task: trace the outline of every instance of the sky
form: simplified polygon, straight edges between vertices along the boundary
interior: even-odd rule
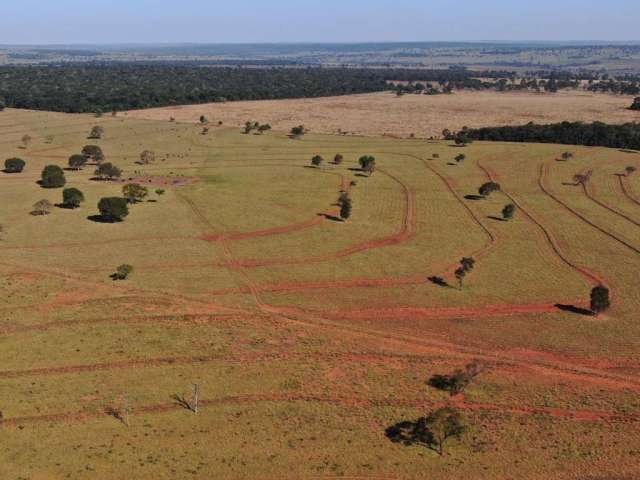
[[[0,13],[3,23],[0,33],[0,44],[78,44],[179,43],[347,42],[384,41],[464,41],[489,40],[508,41],[539,40],[563,41],[576,40],[640,41],[640,0],[323,0],[57,0],[1,0]]]

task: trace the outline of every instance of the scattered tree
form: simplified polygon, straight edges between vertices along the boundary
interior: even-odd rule
[[[203,124],[207,124],[208,122],[208,120],[206,116],[202,115],[201,115],[199,119],[200,123]]]
[[[573,158],[574,156],[575,155],[571,152],[570,152],[566,151],[568,152],[563,152],[561,156],[562,160],[567,161]]]
[[[341,203],[340,208],[340,216],[343,221],[345,221],[350,217],[352,208],[351,200],[348,197]]]
[[[336,165],[340,165],[343,161],[344,158],[343,155],[338,153],[334,157],[333,163]]]
[[[81,153],[89,159],[93,160],[95,163],[99,163],[103,161],[105,157],[102,150],[99,146],[95,145],[87,145],[83,147]]]
[[[124,185],[122,189],[123,195],[129,203],[136,203],[142,201],[148,194],[148,189],[145,187],[135,183],[130,183],[125,185]]]
[[[88,137],[90,139],[101,139],[104,133],[104,128],[101,126],[94,126],[90,132],[90,133]]]
[[[480,187],[478,191],[481,196],[486,198],[490,194],[495,191],[500,191],[500,185],[495,182],[491,181],[485,183]]]
[[[111,276],[115,280],[126,280],[131,273],[132,273],[134,269],[131,265],[127,264],[123,264],[119,266],[118,266],[115,273]]]
[[[451,407],[442,407],[431,413],[426,419],[425,424],[428,430],[431,432],[433,443],[437,450],[438,454],[442,456],[444,453],[444,447],[447,440],[451,438],[458,438],[463,434],[466,429],[462,415],[458,411]]]
[[[592,174],[592,170],[590,170],[585,173],[581,173],[575,174],[573,178],[574,184],[578,186],[578,185],[585,186],[588,182]]]
[[[154,162],[156,157],[154,152],[149,150],[144,150],[140,155],[140,159],[139,163],[145,165]]]
[[[155,193],[159,196],[163,195],[165,192],[165,190],[160,188],[159,188],[155,190]]]
[[[512,218],[514,216],[516,208],[515,205],[511,204],[507,204],[502,210],[502,215],[503,219],[508,220]]]
[[[23,143],[23,147],[26,149],[31,141],[32,141],[32,137],[30,135],[26,134],[21,138],[22,145]]]
[[[460,267],[455,270],[454,274],[459,284],[459,288],[462,289],[463,281],[467,274],[473,269],[475,264],[475,260],[471,257],[463,257],[460,261]]]
[[[259,125],[258,130],[257,128],[259,134],[263,134],[263,133],[272,129],[271,125],[269,124],[261,124],[263,125]]]
[[[451,374],[444,375],[438,374],[434,375],[428,380],[428,384],[433,387],[442,390],[448,391],[451,396],[457,395],[465,390],[478,375],[484,371],[485,366],[477,361],[465,365],[464,369],[457,369]]]
[[[460,154],[455,157],[455,161],[458,163],[462,162],[466,159],[466,155],[464,154]]]
[[[609,292],[608,288],[601,285],[598,285],[591,290],[590,301],[590,307],[592,312],[596,315],[609,309],[611,304]]]
[[[19,158],[12,158],[5,160],[5,167],[4,171],[7,173],[18,173],[22,172],[26,164],[25,161]]]
[[[71,156],[70,156],[68,160],[69,167],[75,170],[79,170],[80,169],[87,163],[88,159],[89,158],[84,155],[80,154],[75,154]]]
[[[115,178],[119,178],[122,173],[120,169],[109,162],[107,162],[99,165],[97,169],[95,170],[95,174],[98,178],[103,179],[107,179],[111,180]]]
[[[53,205],[48,200],[44,199],[37,202],[33,205],[33,209],[31,213],[34,215],[48,215],[53,207]]]
[[[56,165],[48,165],[42,170],[40,185],[45,188],[59,188],[65,185],[66,181],[63,169]]]
[[[629,176],[634,173],[637,169],[635,166],[627,166],[625,169],[625,175],[628,176]]]
[[[455,270],[454,274],[458,282],[460,290],[462,287],[463,281],[466,275],[467,271],[464,267],[460,267]]]
[[[110,222],[117,222],[123,220],[129,213],[126,199],[121,197],[103,197],[98,204],[98,208],[103,219]]]
[[[84,196],[82,192],[76,188],[68,188],[63,190],[63,200],[62,204],[65,208],[69,208],[73,209],[79,207],[81,203],[85,200]]]
[[[315,155],[311,160],[311,164],[316,167],[318,167],[322,164],[324,160],[322,156],[318,155]]]
[[[636,110],[640,111],[640,97],[638,97],[634,99],[634,101],[630,107],[631,110]]]
[[[293,138],[297,138],[303,136],[307,131],[303,125],[298,125],[300,126],[293,127],[291,130],[291,135]]]

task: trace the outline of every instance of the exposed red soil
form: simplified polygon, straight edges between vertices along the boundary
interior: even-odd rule
[[[315,216],[315,217],[306,221],[279,227],[275,227],[251,232],[227,233],[205,235],[199,238],[206,241],[213,242],[217,242],[223,240],[241,240],[260,237],[275,235],[285,234],[307,229],[321,224],[324,219],[322,216]]]

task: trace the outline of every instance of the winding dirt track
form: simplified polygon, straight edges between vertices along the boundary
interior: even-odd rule
[[[614,208],[602,201],[595,197],[587,184],[583,183],[581,185],[583,192],[588,199],[600,206],[604,208],[608,211],[624,219],[637,226],[640,226],[640,222],[637,221],[625,214]]]
[[[538,183],[540,189],[562,207],[573,215],[610,238],[624,246],[636,254],[640,254],[640,250],[622,239],[621,239],[611,232],[593,222],[561,200],[555,195],[548,190],[544,183],[544,181],[548,174],[547,170],[548,166],[541,163],[539,172]]]
[[[632,202],[637,205],[640,206],[640,200],[636,199],[629,191],[625,185],[625,181],[623,180],[627,178],[627,177],[620,175],[618,175],[619,184],[622,192],[623,192],[624,196]]]

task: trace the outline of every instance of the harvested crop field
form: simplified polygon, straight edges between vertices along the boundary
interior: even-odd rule
[[[479,92],[460,91],[452,95],[405,95],[399,98],[391,93],[381,93],[322,98],[262,101],[246,101],[170,107],[124,112],[127,117],[140,119],[167,120],[172,117],[181,122],[198,122],[201,115],[206,116],[212,124],[221,121],[226,125],[241,126],[248,120],[271,124],[274,129],[285,132],[300,124],[317,133],[336,133],[340,131],[360,135],[384,135],[428,137],[440,135],[444,126],[452,130],[459,130],[464,126],[477,127],[524,124],[528,122],[547,123],[566,121],[601,121],[611,123],[621,123],[640,120],[640,113],[627,110],[634,98],[627,96],[618,96],[577,91],[561,91],[555,94]]]
[[[628,165],[640,166],[639,153],[601,148],[477,142],[463,149],[442,141],[349,137],[311,133],[294,140],[280,132],[244,135],[236,128],[212,126],[205,136],[198,125],[136,119],[7,110],[0,113],[0,155],[25,159],[23,173],[0,173],[0,282],[3,294],[0,299],[0,479],[351,478],[471,479],[573,480],[591,478],[636,478],[640,472],[640,291],[640,174],[620,175]],[[81,189],[87,200],[77,209],[54,207],[48,215],[29,215],[35,201],[61,202],[61,188],[42,188],[37,182],[45,164],[63,165],[87,143],[96,143],[124,175],[152,188],[121,223],[95,221],[99,198],[122,195],[122,182],[93,180],[95,165],[65,172],[66,186]],[[393,431],[446,404],[460,410],[468,429],[460,439],[451,439],[442,457],[419,442],[400,441]],[[474,361],[485,367],[464,392],[452,395],[427,383],[432,376],[449,374]],[[612,308],[598,317],[588,314],[590,289],[601,283],[612,292]],[[354,206],[347,222],[337,219],[339,192],[348,192]],[[460,285],[453,274],[463,256],[475,258],[475,265]],[[357,167],[362,155],[376,156],[376,171],[369,176]],[[110,277],[123,262],[135,267],[128,279],[116,281]],[[483,199],[477,187],[493,179],[502,188]],[[572,184],[574,174],[594,170],[585,188]],[[105,128],[102,139],[87,140],[87,132],[97,123]],[[142,150],[153,150],[156,160],[144,165],[137,163]],[[500,213],[508,202],[517,206],[513,219],[503,220]],[[199,410],[193,412],[193,384],[199,385]],[[325,158],[318,169],[309,165],[314,154]],[[557,160],[567,149],[575,155],[570,161]],[[20,141],[25,132],[33,139],[25,148]],[[339,152],[345,157],[340,165],[330,161]]]

